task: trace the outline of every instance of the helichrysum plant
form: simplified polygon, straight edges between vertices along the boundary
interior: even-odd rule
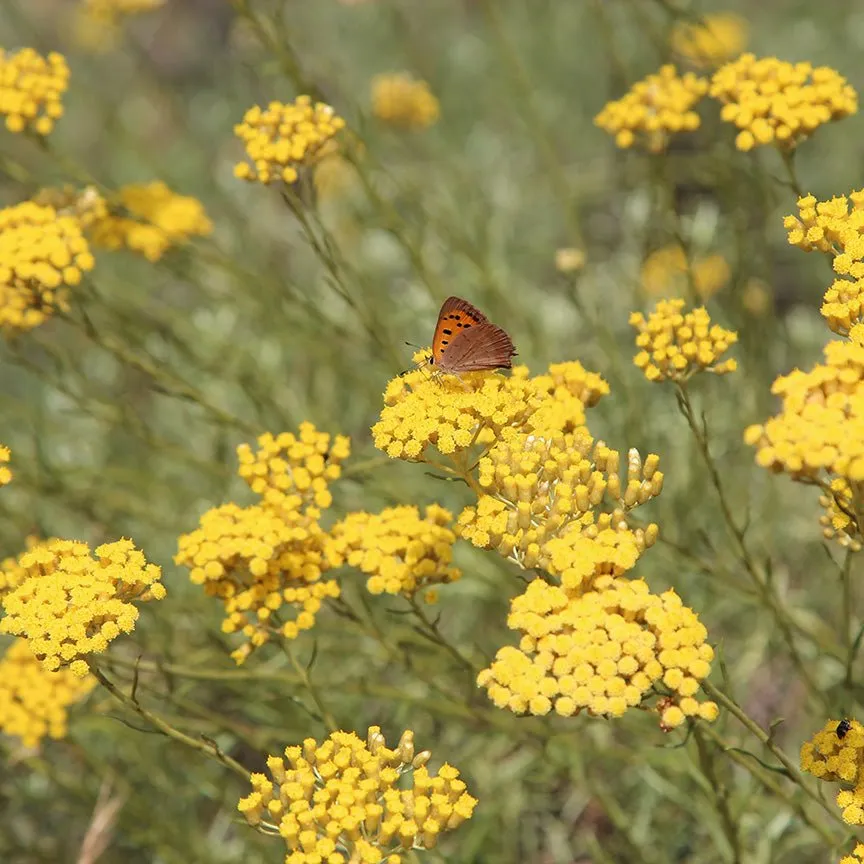
[[[841,808],[843,821],[851,825],[864,825],[864,728],[857,720],[847,720],[848,730],[839,733],[840,721],[832,719],[808,741],[802,745],[800,756],[801,769],[824,782],[840,783],[847,787],[836,794],[836,804]]]
[[[414,79],[411,75],[404,73],[391,73],[376,76],[373,80],[371,88],[372,110],[375,117],[391,125],[408,129],[421,129],[431,126],[438,120],[440,112],[439,101],[432,92],[427,82]]]
[[[410,851],[436,848],[440,835],[453,830],[471,817],[478,801],[469,794],[458,770],[446,763],[435,772],[429,771],[430,750],[416,751],[413,732],[405,730],[395,749],[389,749],[379,727],[371,726],[365,741],[352,732],[335,731],[320,744],[313,738],[285,749],[283,756],[273,755],[267,759],[268,774],[252,774],[252,793],[239,802],[238,808],[249,824],[266,833],[280,835],[286,847],[285,864],[342,864],[346,861],[398,864],[410,860]]]
[[[661,152],[666,149],[672,134],[697,130],[701,122],[695,107],[708,90],[708,81],[689,71],[680,76],[674,65],[664,65],[658,72],[637,83],[622,98],[607,103],[594,120],[595,124],[614,137],[617,145],[622,148],[640,147],[653,152]]]
[[[28,130],[42,136],[50,134],[56,122],[63,114],[62,98],[68,86],[70,74],[65,57],[57,52],[53,52],[44,57],[31,48],[25,48],[11,53],[0,48],[0,115],[5,115],[5,126],[9,131],[18,133]]]

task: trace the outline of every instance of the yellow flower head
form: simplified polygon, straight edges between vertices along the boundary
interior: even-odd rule
[[[175,194],[164,182],[156,181],[146,184],[133,184],[122,187],[114,198],[107,201],[108,210],[100,218],[90,219],[89,232],[94,245],[113,250],[125,247],[155,262],[171,247],[185,244],[190,237],[210,235],[213,227],[200,201],[193,197]]]
[[[617,717],[639,704],[656,689],[667,694],[656,706],[664,729],[681,725],[688,716],[714,720],[719,712],[715,703],[697,701],[700,683],[709,673],[714,651],[706,641],[708,633],[693,611],[684,606],[673,590],[654,596],[643,581],[604,576],[597,580],[593,590],[576,597],[537,578],[523,594],[513,600],[507,626],[522,633],[519,646],[500,648],[491,666],[478,675],[478,685],[485,688],[494,705],[518,714],[544,715],[552,711],[568,717],[583,711],[595,716]]]
[[[0,631],[25,637],[31,650],[41,662],[44,669],[52,672],[67,665],[75,675],[83,677],[89,670],[85,658],[88,654],[103,652],[114,639],[133,630],[139,612],[134,603],[163,598],[166,592],[160,580],[161,571],[158,566],[147,563],[142,552],[136,549],[130,540],[124,539],[97,547],[93,555],[86,543],[64,540],[48,541],[25,552],[18,558],[18,565],[27,571],[27,576],[18,586],[2,597],[2,605],[6,615],[0,622]]]
[[[433,125],[438,119],[440,111],[439,101],[434,95],[425,81],[417,80],[405,73],[377,75],[372,82],[372,111],[377,118],[393,125],[411,129],[421,129]]]
[[[659,152],[665,149],[672,133],[696,130],[700,125],[700,118],[693,108],[707,91],[709,82],[690,73],[679,76],[674,65],[664,65],[658,72],[637,83],[620,100],[608,102],[594,120],[595,124],[608,133],[615,136],[617,147],[628,148],[638,144],[653,152]]]
[[[314,626],[315,616],[326,598],[340,596],[337,582],[321,578],[329,566],[324,553],[326,538],[318,522],[322,510],[333,501],[327,485],[341,473],[340,463],[350,454],[349,439],[318,432],[311,423],[302,423],[297,433],[265,434],[258,438],[259,449],[255,452],[246,444],[238,446],[239,474],[261,498],[261,504],[245,507],[230,503],[204,513],[196,530],[179,538],[175,563],[189,567],[191,580],[224,602],[226,616],[221,627],[225,633],[242,633],[247,640],[231,655],[240,663],[275,634],[291,639]]]
[[[0,560],[0,608],[2,608],[3,596],[18,587],[28,578],[29,570],[19,564],[20,556]],[[31,535],[26,538],[25,545],[27,550],[31,550],[35,547],[46,542],[54,542],[58,538],[52,538],[48,541],[44,541],[36,535]]]
[[[466,507],[458,518],[457,533],[478,547],[496,550],[526,569],[542,566],[559,575],[580,566],[574,562],[579,553],[572,546],[579,543],[574,535],[584,531],[596,537],[596,532],[611,527],[626,531],[625,511],[656,496],[662,488],[663,474],[657,470],[658,458],[652,454],[643,466],[637,451],[631,451],[626,474],[622,482],[619,454],[601,442],[595,442],[584,426],[574,432],[537,434],[509,428],[478,464],[478,482],[484,493],[474,506]],[[632,567],[639,553],[657,537],[655,526],[645,534],[634,535]],[[596,513],[604,503],[611,503],[611,513]]]
[[[735,57],[743,51],[748,39],[748,26],[746,21],[734,14],[706,15],[698,24],[682,21],[675,25],[670,38],[671,45],[674,51],[695,65],[702,67],[715,67]]]
[[[367,588],[373,594],[403,594],[409,596],[432,585],[452,582],[461,578],[461,572],[452,565],[452,547],[456,537],[450,526],[453,517],[446,509],[431,504],[425,511],[425,518],[421,517],[418,508],[411,506],[387,508],[377,515],[361,512],[351,513],[329,531],[327,543],[327,556],[333,567],[347,563],[368,575]]]
[[[93,269],[94,261],[77,220],[71,216],[60,216],[53,207],[27,202],[0,210],[0,328],[12,331],[29,330],[41,324],[58,308],[65,307],[67,286],[79,285],[83,272]]]
[[[706,300],[713,296],[730,280],[730,268],[722,255],[716,254],[697,258],[689,262],[684,250],[679,244],[661,248],[651,253],[643,263],[641,273],[641,283],[646,294],[652,297],[659,297],[685,294],[692,287],[701,299]]]
[[[22,638],[12,643],[0,660],[0,733],[20,738],[26,747],[36,747],[46,736],[55,739],[64,738],[67,732],[69,707],[84,698],[97,683],[91,675],[80,678],[67,669],[52,672],[46,671]]]
[[[630,322],[639,332],[635,344],[640,349],[634,359],[635,365],[642,370],[649,381],[659,382],[668,380],[685,381],[701,370],[723,375],[737,369],[737,363],[733,358],[720,362],[721,357],[738,339],[737,333],[712,324],[708,312],[702,307],[684,313],[685,301],[681,299],[660,300],[647,319],[640,313],[631,313]]]
[[[864,844],[857,842],[851,854],[843,856],[840,860],[839,864],[862,864],[864,861]]]
[[[244,143],[247,155],[251,163],[241,162],[235,166],[235,176],[240,179],[267,184],[279,180],[292,185],[297,179],[300,166],[312,164],[321,151],[345,125],[345,121],[337,115],[332,107],[323,103],[313,104],[309,96],[300,96],[292,103],[271,102],[265,110],[257,105],[247,111],[241,123],[235,126],[234,132]]]
[[[859,512],[864,512],[864,498],[860,484],[856,484],[855,490],[845,478],[840,477],[830,480],[825,493],[820,496],[819,502],[825,511],[819,521],[822,526],[825,539],[834,540],[843,547],[853,552],[861,551],[862,546],[862,537],[857,524],[856,505]]]
[[[732,123],[740,130],[736,138],[736,148],[747,152],[757,146],[773,144],[788,151],[824,124],[857,113],[857,93],[838,72],[828,67],[814,67],[806,62],[794,64],[771,57],[757,59],[753,54],[747,53],[722,67],[714,74],[709,94],[724,103],[721,114],[723,120]]]
[[[56,120],[63,116],[62,96],[68,87],[69,69],[63,55],[55,52],[43,57],[31,48],[24,48],[17,52],[9,53],[0,48],[0,114],[5,115],[5,125],[8,130],[16,133],[29,129],[40,135],[48,135],[53,129]]]
[[[283,756],[270,756],[267,761],[268,774],[251,774],[252,793],[239,801],[238,808],[251,826],[282,837],[287,850],[285,861],[289,864],[335,864],[348,860],[373,864],[400,864],[402,851],[435,848],[442,833],[453,830],[471,817],[478,800],[469,795],[457,769],[445,763],[435,775],[426,768],[430,751],[415,752],[414,737],[410,729],[404,732],[396,749],[388,749],[379,727],[372,726],[365,742],[352,732],[335,731],[320,744],[310,737],[300,745],[286,747]],[[405,785],[404,777],[410,778],[410,788]]]
[[[864,825],[864,728],[857,720],[843,720],[831,719],[808,741],[802,745],[800,756],[801,770],[827,782],[839,782],[854,788],[841,790],[836,797],[836,803],[843,809],[842,818],[850,825]]]
[[[11,451],[6,447],[0,444],[0,486],[4,486],[11,482],[13,475],[7,463],[9,463],[11,459]]]

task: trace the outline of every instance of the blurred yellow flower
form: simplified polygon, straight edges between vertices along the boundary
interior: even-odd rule
[[[387,123],[409,129],[421,129],[431,126],[438,120],[440,111],[439,101],[432,93],[427,82],[415,79],[407,73],[393,73],[376,76],[372,82],[372,111],[377,118]]]
[[[581,249],[569,247],[557,249],[555,256],[555,266],[557,271],[561,273],[572,273],[582,269],[585,265],[586,257],[585,252]]]
[[[693,108],[707,91],[709,82],[689,72],[680,77],[674,65],[664,65],[659,71],[636,83],[621,99],[607,103],[594,119],[594,123],[615,138],[618,147],[628,148],[638,144],[652,152],[660,152],[665,149],[672,133],[696,130],[700,125],[700,118]]]
[[[452,514],[437,505],[426,506],[425,517],[421,517],[417,506],[402,506],[387,508],[377,514],[361,512],[350,513],[329,530],[326,547],[327,555],[333,567],[346,563],[368,575],[367,588],[372,594],[403,594],[409,596],[432,585],[454,582],[461,577],[461,572],[452,565],[452,547],[457,537],[451,528]]]
[[[123,632],[133,631],[139,612],[134,603],[163,598],[166,594],[159,567],[146,562],[143,554],[127,539],[97,546],[94,558],[87,543],[56,539],[36,546],[19,556],[18,565],[27,571],[26,579],[2,597],[2,606],[6,614],[0,621],[0,631],[25,637],[30,648],[47,671],[68,667],[76,676],[83,677],[88,672],[87,654],[104,652],[109,644]]]
[[[518,647],[500,648],[491,666],[479,674],[478,681],[496,706],[520,714],[544,715],[554,710],[558,715],[571,716],[585,711],[594,716],[619,717],[658,690],[665,695],[655,706],[664,729],[680,726],[688,716],[713,721],[718,714],[716,703],[697,701],[701,681],[709,674],[714,653],[707,641],[707,630],[671,589],[660,596],[652,594],[644,581],[603,576],[598,578],[593,590],[573,598],[563,589],[536,578],[523,594],[513,600],[507,626],[522,633]]]
[[[641,313],[632,312],[629,323],[638,330],[636,346],[640,349],[634,359],[634,364],[641,369],[649,381],[660,382],[668,380],[685,381],[698,371],[707,371],[716,374],[726,374],[737,369],[737,363],[733,358],[720,362],[721,357],[738,339],[737,333],[712,324],[707,311],[702,307],[684,313],[685,301],[681,299],[660,300],[647,318]]]
[[[314,626],[315,616],[325,599],[340,596],[337,582],[321,578],[329,566],[325,553],[326,537],[318,522],[322,510],[333,501],[327,485],[341,474],[340,464],[350,453],[349,439],[318,432],[311,423],[302,423],[297,433],[265,434],[258,438],[259,449],[253,452],[247,444],[238,446],[239,473],[262,503],[244,508],[230,502],[204,513],[196,530],[179,537],[175,563],[189,568],[191,582],[203,585],[208,595],[220,598],[225,606],[224,633],[242,633],[246,640],[232,655],[237,663],[243,663],[253,650],[277,635],[291,639]]]
[[[706,15],[697,23],[679,21],[673,29],[670,38],[671,46],[675,52],[695,65],[703,67],[713,67],[732,59],[742,52],[746,46],[749,34],[747,22],[739,16],[728,12],[714,15]]]
[[[102,51],[110,49],[116,44],[122,20],[126,17],[154,10],[164,5],[167,0],[81,0],[75,24],[75,35],[80,45],[94,51]]]
[[[163,181],[154,181],[146,184],[133,184],[122,187],[114,197],[107,199],[107,210],[95,217],[90,209],[87,221],[88,234],[94,245],[113,250],[125,247],[155,262],[171,247],[184,244],[191,237],[209,235],[213,227],[200,201],[193,197],[175,194]]]
[[[17,52],[9,53],[0,48],[0,115],[4,115],[6,128],[16,133],[29,129],[39,135],[47,135],[53,130],[55,121],[63,115],[62,97],[67,88],[70,74],[65,57],[61,54],[53,52],[44,57],[31,48],[24,48]]]
[[[841,721],[832,718],[808,741],[802,745],[800,755],[801,770],[808,773],[825,782],[839,782],[854,788],[841,790],[836,797],[836,803],[842,810],[842,818],[849,825],[864,825],[864,739],[864,728],[857,720],[846,720],[841,727]],[[841,732],[848,724],[848,730]]]
[[[413,731],[405,730],[396,749],[388,749],[379,727],[371,726],[365,742],[352,732],[335,731],[321,744],[309,737],[300,745],[286,747],[284,755],[267,757],[268,774],[251,774],[252,793],[239,801],[238,808],[249,824],[266,833],[283,837],[286,847],[285,864],[334,864],[345,861],[396,864],[407,861],[400,852],[435,848],[442,833],[455,829],[472,815],[478,801],[469,794],[458,770],[444,762],[436,776],[425,767],[431,756],[429,751],[415,752]]]
[[[13,476],[11,470],[8,465],[11,459],[11,452],[8,447],[0,445],[0,486],[4,486],[11,482]]]
[[[11,331],[29,330],[41,324],[58,308],[65,308],[67,293],[66,286],[79,285],[83,273],[93,268],[94,260],[77,220],[71,216],[60,216],[54,208],[29,201],[0,210],[0,329]]]
[[[774,57],[758,58],[747,52],[736,60],[721,67],[712,78],[710,95],[723,103],[721,116],[724,121],[732,123],[740,130],[736,138],[736,147],[745,152],[762,145],[775,144],[781,149],[790,150],[824,124],[857,113],[857,93],[838,72],[828,67],[814,67],[806,62],[792,64]]]
[[[0,733],[20,738],[26,747],[36,747],[46,737],[61,739],[67,734],[68,709],[87,695],[97,682],[90,674],[80,678],[67,669],[52,672],[46,671],[22,638],[11,644],[0,659]]]
[[[655,250],[644,261],[641,272],[641,284],[646,294],[651,297],[680,296],[688,293],[692,286],[699,298],[706,300],[715,295],[730,279],[730,268],[723,255],[715,254],[696,258],[688,263],[687,255],[681,245],[671,245]]]
[[[345,125],[345,120],[337,115],[332,107],[321,102],[313,104],[309,96],[300,96],[292,103],[270,102],[265,110],[256,105],[247,111],[242,122],[234,127],[234,132],[243,142],[250,162],[240,162],[235,167],[234,173],[237,178],[267,184],[277,180],[292,184],[298,179],[298,168],[312,164],[319,153]]]
[[[741,297],[741,301],[743,308],[753,315],[759,317],[765,315],[772,308],[773,302],[772,292],[769,285],[762,280],[757,278],[752,278],[747,281],[744,287]]]

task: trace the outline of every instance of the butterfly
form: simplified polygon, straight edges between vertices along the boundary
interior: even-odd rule
[[[432,356],[428,363],[443,373],[458,375],[462,373],[512,367],[511,359],[516,353],[511,338],[503,329],[492,323],[470,303],[452,295],[445,300],[439,313],[432,344]]]

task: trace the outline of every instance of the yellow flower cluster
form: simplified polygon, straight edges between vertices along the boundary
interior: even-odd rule
[[[440,111],[439,101],[431,91],[427,82],[414,79],[411,75],[403,73],[377,75],[372,82],[372,111],[377,118],[393,125],[411,129],[421,129],[431,126],[438,120]]]
[[[298,167],[312,164],[324,148],[345,125],[345,121],[337,115],[332,107],[322,103],[313,104],[309,96],[300,96],[292,103],[271,102],[265,110],[257,105],[247,111],[241,123],[235,126],[234,132],[244,143],[247,154],[252,164],[241,162],[235,166],[234,175],[240,179],[268,184],[276,180],[291,184],[298,180]]]
[[[47,135],[53,130],[55,121],[63,115],[62,95],[67,90],[70,72],[64,56],[55,52],[43,57],[31,48],[25,48],[10,54],[0,48],[0,115],[5,115],[5,125],[9,131],[19,133],[28,129],[40,135]]]
[[[737,363],[733,358],[720,362],[722,356],[738,339],[737,333],[712,324],[708,313],[703,306],[684,313],[685,301],[681,299],[660,300],[647,318],[641,313],[631,313],[630,324],[638,330],[636,345],[639,350],[634,359],[634,364],[641,369],[649,381],[660,382],[668,380],[685,381],[701,370],[723,375],[737,369]]]
[[[442,833],[453,830],[471,817],[477,802],[467,791],[457,769],[445,763],[434,776],[426,766],[432,754],[428,751],[415,752],[414,735],[409,729],[404,732],[396,749],[388,749],[379,727],[371,726],[365,742],[352,732],[335,731],[321,744],[309,737],[301,745],[286,747],[283,756],[270,756],[267,761],[269,774],[251,774],[252,793],[237,804],[249,824],[269,834],[280,834],[287,848],[285,864],[344,864],[348,860],[362,864],[398,864],[406,860],[400,852],[435,848]],[[403,781],[410,777],[410,789]]]
[[[67,733],[69,707],[84,698],[96,684],[95,678],[89,675],[81,679],[67,669],[51,672],[45,670],[22,638],[12,643],[0,660],[0,733],[20,738],[26,747],[36,747],[46,737],[62,739]]]
[[[66,298],[66,287],[80,284],[82,273],[93,268],[94,260],[77,220],[71,216],[60,216],[53,208],[29,201],[0,210],[0,328],[10,330],[29,330],[43,323],[57,307],[63,308]]]
[[[0,486],[4,486],[11,482],[13,476],[11,470],[8,465],[11,459],[11,451],[6,447],[0,444]]]
[[[123,632],[133,631],[139,612],[133,602],[161,599],[167,594],[160,581],[161,571],[158,566],[147,563],[142,552],[136,549],[130,540],[125,539],[96,547],[94,558],[87,543],[64,540],[48,541],[25,552],[18,558],[18,565],[27,571],[26,579],[2,597],[2,606],[7,616],[0,620],[0,632],[23,636],[45,670],[54,671],[67,665],[76,676],[83,677],[88,671],[86,655],[105,651],[109,644]]]
[[[585,553],[578,540],[580,532],[613,527],[623,533],[612,545],[632,543],[632,557],[627,548],[616,550],[612,558],[622,554],[632,568],[640,552],[656,538],[656,527],[634,535],[627,531],[624,513],[660,493],[664,475],[657,470],[658,458],[651,454],[643,465],[636,450],[630,452],[626,479],[622,483],[619,453],[594,440],[583,426],[575,432],[543,437],[521,430],[509,429],[480,461],[478,483],[482,492],[475,506],[466,507],[458,518],[457,532],[480,548],[494,549],[527,570],[541,565],[557,575],[567,572],[572,581],[577,571],[581,572]],[[594,511],[608,498],[613,503],[614,511],[598,517]],[[592,568],[586,579],[607,571]],[[589,555],[597,548],[590,544]]]
[[[845,478],[835,478],[826,484],[826,492],[819,497],[819,502],[825,511],[818,521],[822,526],[825,539],[837,541],[840,545],[855,553],[862,550],[862,536],[858,529],[858,522],[864,514],[864,492],[857,483],[854,494],[852,487]]]
[[[2,609],[3,596],[19,586],[29,576],[29,571],[18,562],[20,557],[9,557],[0,561],[0,609]],[[44,542],[53,542],[58,538],[52,538],[48,541],[43,541],[37,536],[31,535],[26,538],[25,549],[30,550]]]
[[[327,543],[327,557],[333,567],[340,566],[346,563],[368,575],[367,588],[372,594],[401,594],[409,596],[432,585],[450,583],[461,578],[461,572],[452,565],[452,548],[456,536],[449,526],[453,522],[451,513],[437,505],[426,507],[424,518],[415,506],[388,507],[376,515],[362,512],[351,513],[329,531]]]
[[[860,843],[856,843],[852,853],[841,858],[839,864],[862,864],[864,861],[864,844]]]
[[[622,148],[629,148],[638,143],[652,152],[660,152],[665,149],[672,133],[696,130],[700,125],[700,117],[693,109],[708,89],[708,81],[689,72],[680,77],[674,65],[665,65],[657,72],[636,83],[621,99],[607,103],[594,120],[595,124],[615,137],[616,145]]]
[[[801,769],[826,782],[840,782],[853,788],[839,791],[835,800],[842,811],[842,819],[849,825],[864,825],[864,755],[864,726],[856,720],[829,720],[813,738],[802,745],[800,756]]]
[[[155,262],[159,260],[170,247],[184,244],[191,236],[204,236],[211,233],[213,227],[200,201],[193,197],[175,194],[162,180],[145,184],[133,184],[122,187],[114,198],[108,200],[106,211],[98,218],[88,218],[89,235],[94,245],[113,250],[125,247]]]
[[[714,254],[697,258],[689,263],[684,249],[679,245],[671,245],[655,250],[644,261],[641,271],[641,284],[646,294],[655,297],[686,294],[692,287],[701,299],[706,300],[713,296],[729,281],[730,275],[729,265],[722,255]]]
[[[538,435],[545,436],[580,431],[585,421],[585,407],[594,407],[601,398],[609,393],[609,385],[599,374],[586,370],[577,360],[550,365],[546,373],[526,379],[534,398],[529,403],[531,411],[522,427]],[[527,378],[528,372],[527,367],[516,367],[513,371],[513,376],[516,381]]]
[[[175,563],[189,567],[191,580],[224,602],[226,616],[221,627],[225,633],[241,632],[247,639],[232,655],[239,664],[275,634],[291,639],[312,627],[323,600],[340,595],[337,582],[321,578],[328,567],[325,555],[326,536],[318,523],[322,510],[331,504],[330,482],[341,475],[340,463],[349,455],[349,439],[318,432],[311,423],[302,423],[298,433],[265,434],[258,438],[259,449],[255,452],[247,445],[238,446],[239,472],[262,502],[245,508],[229,503],[204,513],[196,530],[179,538]],[[283,620],[288,611],[293,617]]]
[[[746,21],[736,15],[728,13],[704,16],[698,24],[682,21],[674,26],[670,39],[671,46],[676,53],[700,67],[714,67],[731,59],[741,53],[746,45],[748,37],[748,27]]]
[[[479,674],[478,683],[497,706],[518,713],[544,715],[553,711],[567,717],[585,711],[592,715],[619,717],[657,690],[665,695],[655,706],[663,729],[677,728],[690,716],[713,721],[719,712],[715,703],[697,701],[700,683],[709,673],[714,650],[706,643],[707,631],[695,615],[671,589],[660,596],[650,593],[647,583],[608,576],[598,578],[592,591],[572,597],[565,589],[537,579],[512,604],[507,627],[522,633],[518,647],[500,648],[491,666]]]
[[[723,120],[732,123],[740,130],[736,138],[736,147],[746,152],[757,146],[775,144],[782,149],[789,150],[810,135],[821,125],[857,113],[857,93],[838,72],[828,67],[815,67],[806,62],[793,64],[773,57],[757,58],[751,53],[746,53],[734,61],[723,66],[714,74],[709,94],[724,103],[721,114]]]

